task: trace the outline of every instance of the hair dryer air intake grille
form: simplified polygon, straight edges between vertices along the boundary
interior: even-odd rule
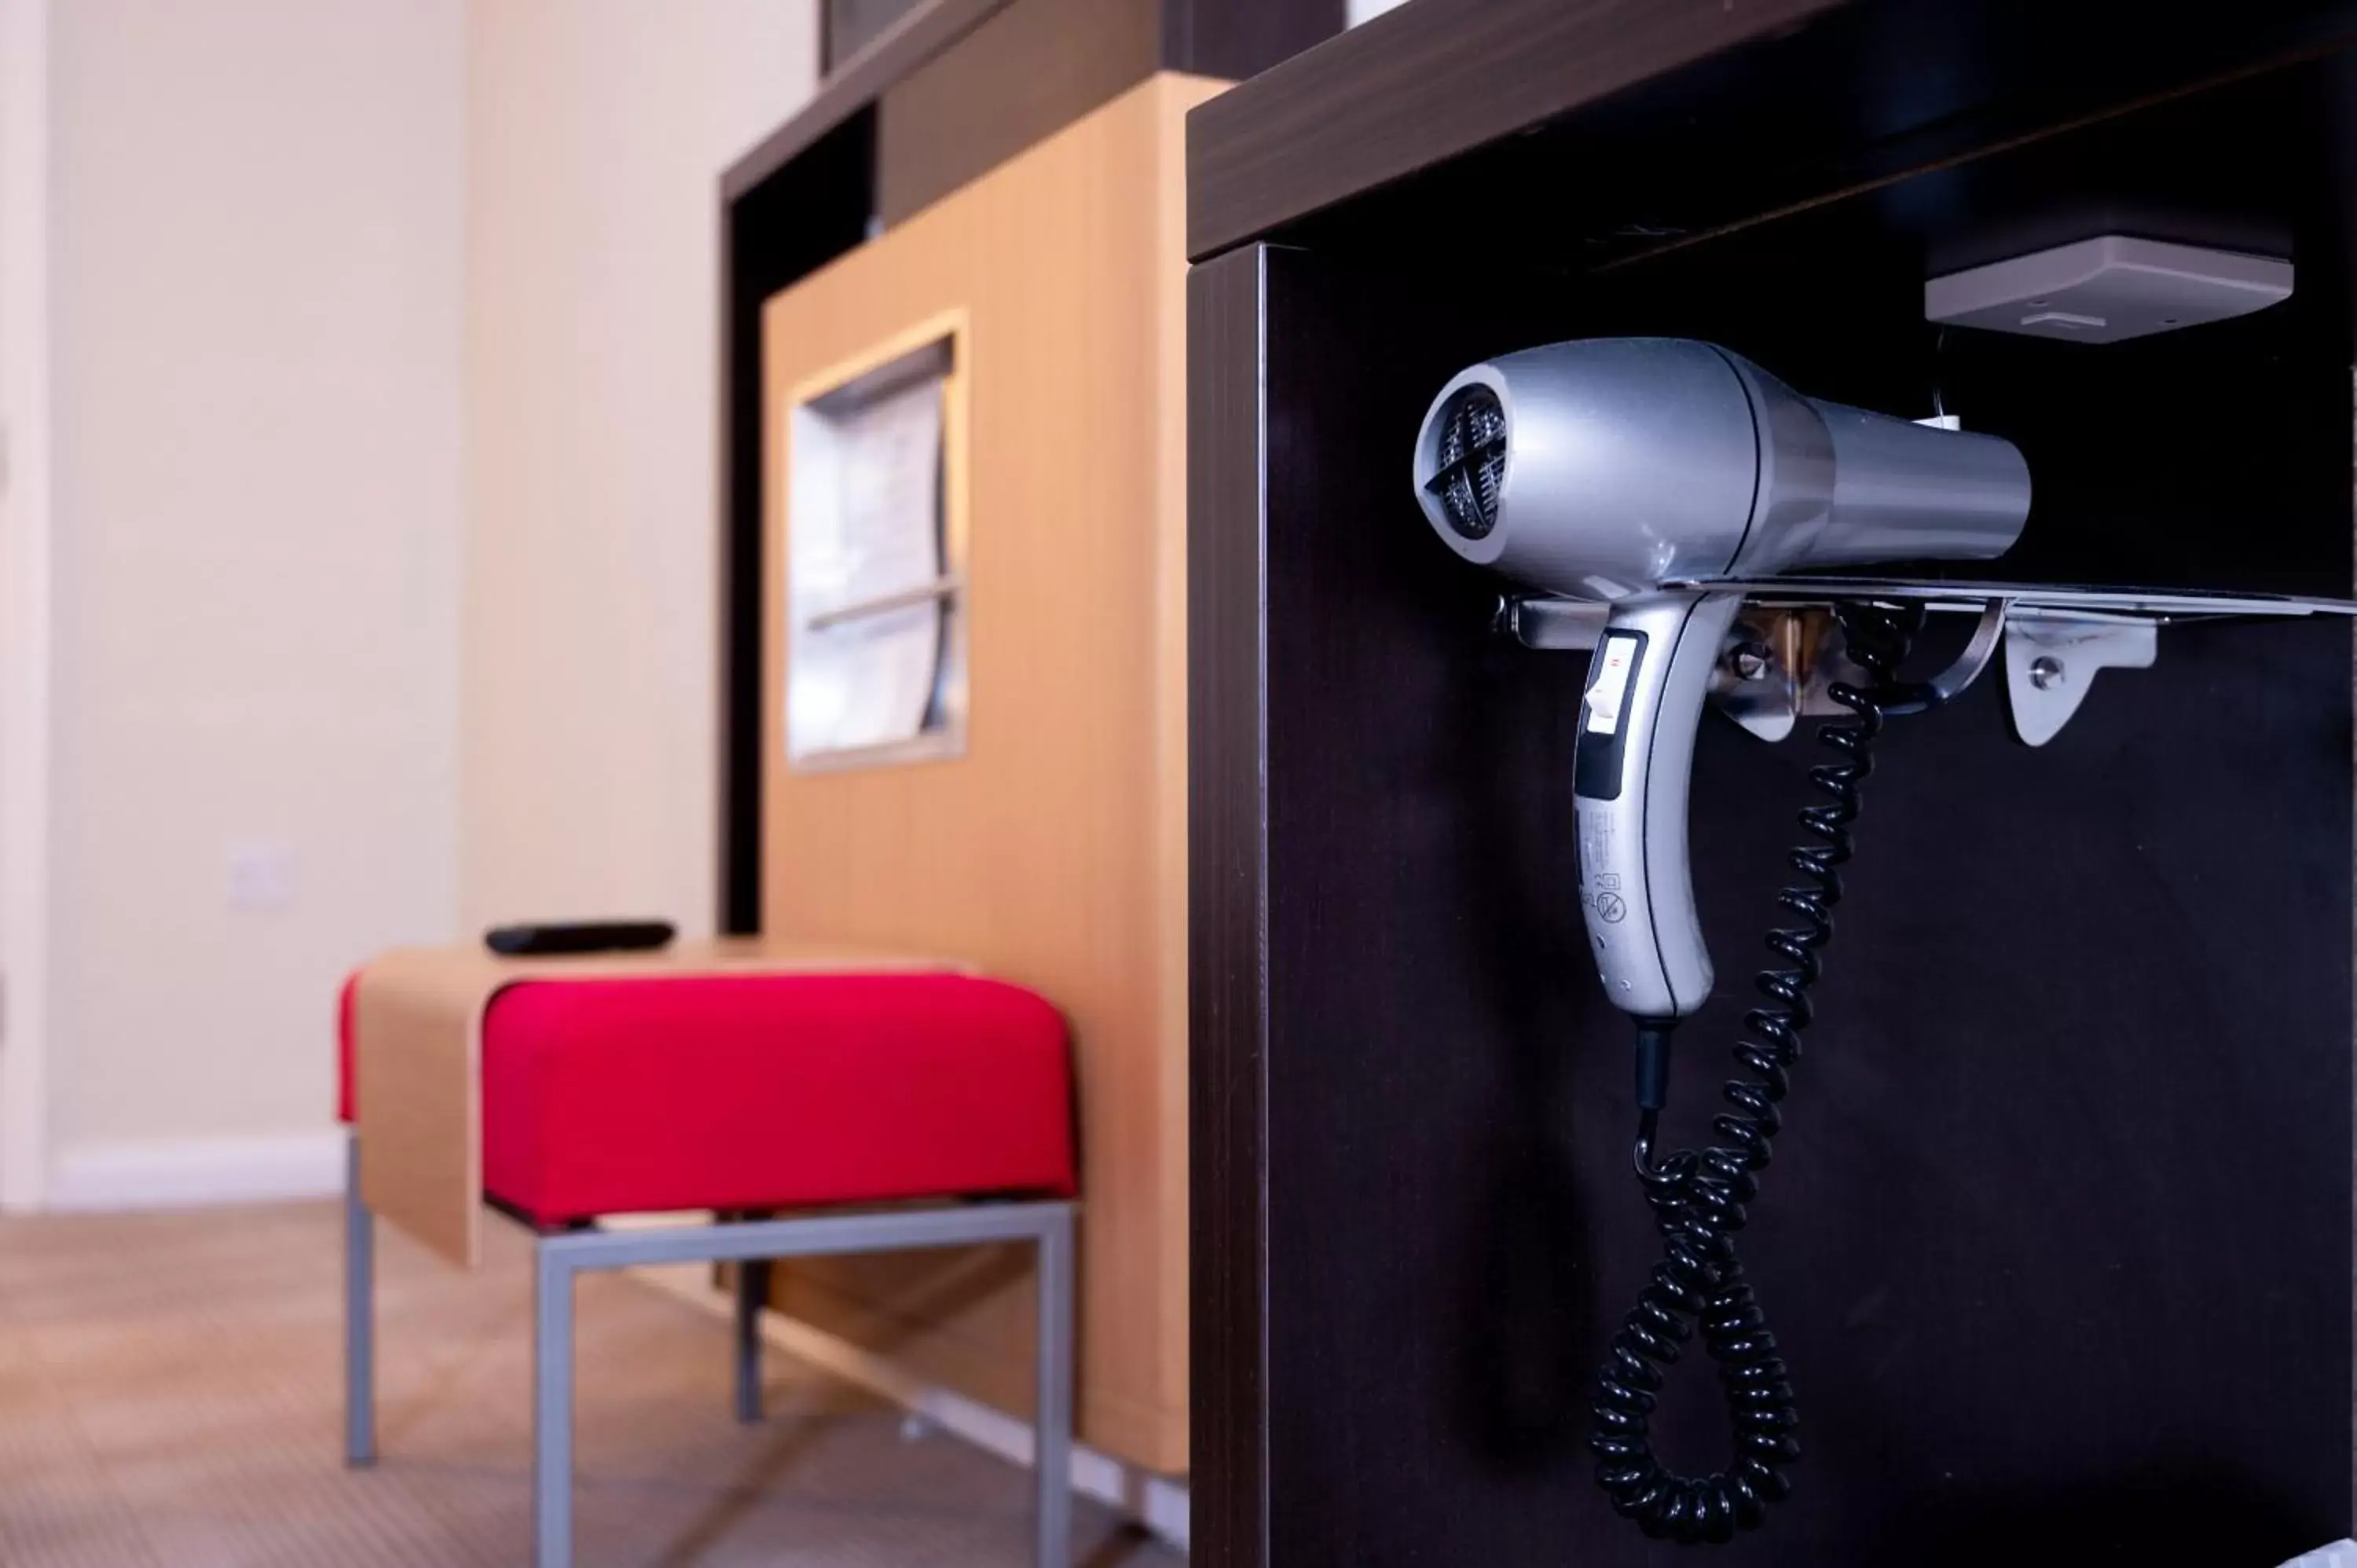
[[[1489,388],[1474,384],[1457,392],[1441,419],[1435,472],[1426,488],[1438,499],[1452,529],[1467,539],[1485,538],[1495,527],[1507,446],[1506,419],[1500,400]]]

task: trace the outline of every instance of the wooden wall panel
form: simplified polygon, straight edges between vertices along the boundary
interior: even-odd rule
[[[786,388],[946,311],[970,324],[970,711],[965,755],[955,759],[819,774],[784,765],[782,575],[766,584],[763,929],[768,934],[942,952],[1041,990],[1067,1012],[1077,1037],[1083,1174],[1081,1427],[1084,1440],[1157,1471],[1186,1468],[1186,712],[1181,117],[1219,84],[1170,73],[1156,77],[769,302],[764,313],[769,560],[788,560]],[[779,1299],[786,1308],[1005,1409],[1028,1409],[1029,1284],[1020,1258],[967,1255],[850,1261],[787,1272]]]

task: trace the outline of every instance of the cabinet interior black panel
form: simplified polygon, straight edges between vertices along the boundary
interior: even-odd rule
[[[1447,557],[1407,494],[1407,451],[1429,396],[1465,362],[1556,338],[1636,330],[1716,337],[1814,394],[1923,413],[1934,389],[2029,452],[2040,491],[2019,573],[2345,593],[2350,567],[2351,400],[2347,321],[2332,275],[2277,314],[2116,351],[1941,337],[1920,319],[1921,237],[1862,213],[1826,214],[1601,279],[1269,252],[1265,309],[1265,1050],[1254,1147],[1264,1183],[1267,1562],[1287,1568],[1454,1563],[1666,1563],[1676,1554],[1609,1515],[1581,1440],[1594,1365],[1657,1251],[1629,1165],[1629,1026],[1599,995],[1577,918],[1570,764],[1584,659],[1527,650],[1489,629],[1497,585]],[[1806,1424],[1796,1499],[1725,1562],[1979,1564],[2006,1551],[2267,1566],[2347,1531],[2351,1514],[2351,643],[2341,623],[2169,628],[2155,669],[2104,674],[2072,725],[2040,750],[2011,740],[1996,682],[1887,734],[1810,1047],[1746,1252],[1792,1358]],[[1694,857],[1721,995],[1681,1036],[1672,1126],[1682,1143],[1705,1136],[1818,748],[1803,736],[1772,747],[1709,717],[1695,766]],[[1685,1369],[1655,1430],[1685,1468],[1723,1463],[1724,1425],[1707,1369]]]

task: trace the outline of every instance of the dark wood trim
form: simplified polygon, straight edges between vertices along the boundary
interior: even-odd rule
[[[720,223],[720,496],[723,697],[719,850],[720,930],[745,935],[759,929],[761,886],[763,720],[770,692],[762,652],[764,566],[760,306],[773,293],[863,242],[873,209],[875,113],[864,105],[759,183],[722,206]]]
[[[1240,81],[1256,75],[1348,28],[1347,0],[1165,0],[1163,59],[1168,68],[1226,80]]]
[[[748,755],[743,734],[748,714],[742,601],[749,587],[758,585],[758,559],[752,585],[746,582],[737,515],[740,510],[736,459],[745,439],[737,428],[739,358],[733,212],[724,199],[713,219],[716,350],[712,363],[716,399],[712,435],[716,499],[716,570],[714,584],[716,687],[719,696],[712,798],[716,825],[715,929],[721,933],[739,932],[739,866],[758,864],[758,812],[749,819],[757,836],[748,855],[741,841],[758,790],[745,789],[740,778],[748,761],[758,768],[759,745]],[[753,716],[758,719],[759,661],[757,651],[750,678]]]
[[[1737,46],[1795,27],[1841,5],[1842,0],[1499,0],[1478,5],[1419,0],[1274,67],[1248,85],[1194,110],[1189,134],[1189,250],[1198,259],[1274,231],[1285,222]]]
[[[884,8],[892,12],[879,26],[872,22],[838,31],[838,24],[846,19],[845,14],[863,10],[857,0],[822,0],[817,7],[819,27],[821,74],[823,80],[845,67],[865,50],[883,43],[913,15],[923,9],[930,0],[899,0]]]
[[[878,102],[877,217],[887,228],[898,223],[1155,73],[1163,65],[1161,0],[1017,0],[986,17],[950,48],[921,64],[885,90]]]
[[[931,5],[909,16],[881,40],[849,61],[844,70],[827,79],[806,106],[731,165],[721,177],[723,203],[735,201],[830,132],[872,104],[888,89],[954,44],[1013,0],[934,0]]]
[[[1876,183],[2343,44],[2357,22],[2349,0],[2257,0],[2203,11],[2207,25],[2156,28],[2139,0],[1420,0],[1295,59],[1195,112],[1189,125],[1189,252],[1198,259],[1246,240],[1462,252],[1469,225],[1492,253],[1535,264],[1587,266],[1631,252],[1634,235],[1692,235]]]
[[[1193,1544],[1197,1561],[1212,1568],[1262,1568],[1268,1562],[1265,1275],[1267,965],[1264,388],[1265,250],[1251,246],[1194,269],[1189,277],[1189,484],[1190,1183]]]

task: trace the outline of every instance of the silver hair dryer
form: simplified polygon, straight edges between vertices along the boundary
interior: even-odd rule
[[[1743,596],[1707,588],[1711,578],[1753,579],[1800,569],[1902,560],[1993,558],[2015,543],[2029,510],[2030,475],[2018,448],[1996,437],[1942,429],[1802,396],[1744,358],[1707,343],[1674,338],[1576,340],[1510,354],[1463,370],[1437,396],[1418,434],[1413,470],[1417,498],[1437,534],[1459,555],[1547,595],[1609,604],[1579,719],[1575,761],[1581,907],[1609,998],[1641,1019],[1676,1020],[1701,1007],[1714,978],[1696,915],[1688,861],[1686,816],[1694,738],[1712,672]]]

